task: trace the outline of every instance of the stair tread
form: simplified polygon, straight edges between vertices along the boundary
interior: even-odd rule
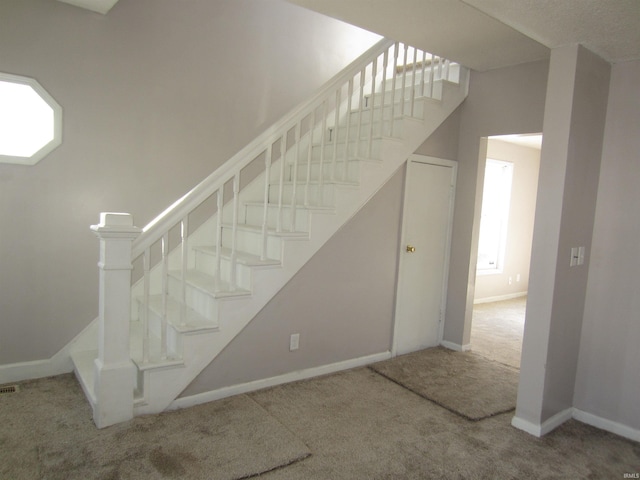
[[[234,290],[228,282],[220,280],[216,286],[216,277],[194,269],[188,269],[186,279],[187,283],[200,290],[210,295],[214,298],[224,298],[246,296],[251,295],[252,291],[244,289],[236,287]],[[169,271],[169,275],[175,277],[173,278],[181,279],[182,275],[182,270],[173,270]]]
[[[309,238],[309,232],[299,231],[284,231],[286,230],[278,231],[273,228],[268,228],[267,231],[268,235],[286,238],[295,238],[302,239]],[[237,226],[239,230],[243,230],[258,233],[262,233],[262,226],[243,223],[238,223]],[[223,224],[223,228],[232,228],[232,224]]]
[[[335,212],[335,207],[328,205],[317,205],[311,204],[306,206],[297,204],[296,207],[297,210],[304,210],[312,212]],[[243,203],[246,206],[255,206],[264,207],[264,201],[248,201]],[[279,203],[272,202],[268,202],[268,207],[279,207]],[[290,209],[291,207],[290,203],[285,205],[283,202],[282,207],[284,209]]]
[[[240,264],[252,267],[255,266],[281,266],[281,261],[274,259],[267,258],[262,260],[260,256],[251,254],[243,251],[236,251],[236,261]],[[194,250],[215,256],[217,254],[217,250],[216,246],[204,245],[202,246],[193,247]],[[221,255],[226,258],[230,259],[232,254],[232,249],[225,247],[221,247]]]

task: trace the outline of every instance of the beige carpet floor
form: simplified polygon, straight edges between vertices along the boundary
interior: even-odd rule
[[[474,305],[472,321],[471,338],[472,351],[477,354],[512,367],[520,369],[520,361],[525,319],[526,297],[520,297],[515,299]]]
[[[470,421],[439,406],[388,380],[366,367],[323,377],[249,394],[310,447],[312,455],[305,460],[260,476],[266,480],[288,480],[453,479],[494,480],[527,479],[565,480],[570,479],[622,479],[625,472],[640,472],[640,444],[616,436],[574,421],[569,421],[542,439],[531,436],[510,426],[512,413],[501,414],[479,421]]]
[[[246,478],[306,458],[310,453],[306,445],[252,399],[244,395],[183,410],[150,416],[138,417],[131,421],[97,431],[91,420],[91,410],[75,378],[71,374],[57,377],[21,383],[19,393],[0,395],[0,480],[84,480],[97,479],[106,480],[182,478],[186,479],[227,480]]]
[[[515,409],[518,384],[518,370],[472,353],[456,352],[440,347],[415,352],[371,365],[370,368],[388,379],[441,406],[470,420],[478,420]]]

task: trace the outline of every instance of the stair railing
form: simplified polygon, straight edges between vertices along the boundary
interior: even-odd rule
[[[239,211],[241,190],[249,182],[243,177],[246,169],[260,160],[263,164],[250,178],[265,178],[261,191],[265,206],[262,214],[260,258],[265,261],[268,255],[270,189],[277,194],[277,215],[276,232],[295,232],[296,209],[308,205],[314,149],[318,151],[319,186],[330,181],[347,181],[349,158],[371,158],[374,137],[394,134],[394,120],[401,116],[415,116],[414,103],[416,96],[437,97],[434,84],[437,79],[456,81],[455,75],[451,75],[449,61],[420,50],[384,38],[323,86],[315,95],[279,120],[146,226],[132,245],[132,265],[141,260],[142,268],[136,283],[142,282],[139,319],[142,325],[142,363],[166,359],[168,355],[167,339],[170,251],[170,239],[178,245],[180,287],[176,296],[180,306],[180,325],[187,324],[187,281],[189,265],[193,264],[189,248],[190,216],[199,206],[208,200],[215,204],[215,238],[211,239],[216,248],[215,288],[233,291],[238,288],[236,275],[238,248]],[[149,323],[149,296],[161,294],[160,350],[151,354]],[[229,278],[223,282],[221,260],[223,244],[230,250]],[[386,106],[389,101],[390,115],[386,131],[384,112],[380,116],[379,125],[374,124],[374,110]],[[286,181],[291,182],[291,195],[285,199],[284,186]],[[152,270],[161,270],[159,282],[152,280]],[[298,189],[304,189],[302,203],[297,200]],[[284,222],[284,212],[289,209],[288,224]],[[369,125],[363,123],[368,115]],[[230,223],[224,222],[231,215]]]

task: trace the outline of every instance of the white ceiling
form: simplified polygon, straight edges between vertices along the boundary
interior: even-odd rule
[[[550,48],[571,44],[580,43],[612,63],[640,58],[640,0],[335,0],[287,0],[294,3],[383,35],[444,56],[480,71],[546,58]]]
[[[504,135],[492,136],[488,138],[491,140],[498,140],[522,146],[533,148],[540,150],[542,143],[542,134],[511,134],[509,135]]]
[[[287,0],[293,3],[347,22],[371,31],[446,57],[480,71],[546,58],[552,48],[579,42],[611,63],[640,59],[640,0]],[[59,0],[67,3],[106,14],[118,0]]]

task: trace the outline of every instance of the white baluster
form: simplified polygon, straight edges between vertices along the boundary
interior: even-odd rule
[[[220,289],[221,275],[222,239],[223,208],[223,187],[221,187],[216,191],[217,203],[216,235],[216,263],[214,285],[215,292]]]
[[[422,59],[421,74],[421,96],[424,97],[425,95],[425,78],[426,58],[426,51],[423,51]]]
[[[448,59],[445,59],[444,72],[444,80],[449,80],[450,62]]]
[[[372,152],[372,145],[374,130],[374,118],[376,86],[378,56],[376,56],[372,64],[371,98],[370,111],[370,125],[368,137],[367,152],[367,158],[371,158]],[[382,118],[380,124],[380,134],[383,135],[383,127],[384,123]]]
[[[315,125],[315,121],[316,109],[314,109],[312,113],[311,112],[309,131],[307,159],[307,168],[305,188],[304,199],[304,203],[305,207],[309,207],[309,191],[310,187],[311,167],[312,150],[313,140]]]
[[[413,63],[412,74],[413,72],[412,80],[411,97],[410,116],[413,117],[414,115],[415,92],[417,85],[416,86],[417,77],[417,50],[414,46],[413,53],[414,51],[413,58]]]
[[[188,215],[181,220],[181,257],[182,265],[181,272],[182,270],[181,281],[181,294],[180,317],[180,325],[186,325],[187,309],[186,285],[187,283],[188,259]]]
[[[239,194],[240,172],[237,172],[233,179],[233,209],[232,232],[232,239],[230,281],[230,290],[235,291],[237,287],[236,271],[237,257],[237,239],[238,225],[239,203]]]
[[[430,60],[429,84],[429,98],[433,98],[434,90],[434,82],[435,76],[434,78],[435,62],[435,56],[432,54],[430,54],[431,59]]]
[[[298,169],[300,153],[300,141],[302,124],[302,120],[300,120],[295,128],[295,153],[293,169],[293,178],[292,193],[290,203],[290,231],[294,232],[295,230],[297,207],[296,197],[297,193],[297,185]]]
[[[384,50],[383,63],[383,67],[381,89],[381,121],[384,122],[384,115],[385,103],[386,89],[387,75],[388,63],[388,59],[389,49]]]
[[[364,95],[364,88],[366,73],[366,67],[360,72],[359,93],[358,123],[356,142],[355,145],[355,156],[358,157],[360,156],[360,144],[362,132],[362,119],[363,115]],[[346,164],[348,157],[348,143],[345,148],[346,148],[345,159]]]
[[[149,363],[149,311],[150,289],[150,248],[145,248],[143,255],[143,290],[142,323],[142,351],[143,363]]]
[[[393,136],[394,131],[395,109],[396,86],[397,78],[397,64],[398,58],[399,44],[397,41],[394,46],[394,57],[392,73],[392,88],[391,95],[392,93],[391,102],[391,116],[390,123],[391,121],[390,130],[390,136]]]
[[[283,135],[280,139],[280,143],[281,161],[279,174],[278,195],[278,208],[277,213],[276,232],[282,232],[283,199],[284,185],[284,174],[286,159],[286,146],[287,132],[285,131]]]
[[[327,110],[327,102],[326,99],[323,103],[322,114],[322,123],[320,143],[319,178],[319,188],[321,192],[324,184],[324,174],[323,167],[324,169],[325,149],[328,111]]]
[[[161,359],[167,359],[167,323],[168,317],[168,270],[169,238],[169,234],[167,231],[163,236],[161,240],[162,270],[162,284],[161,289],[162,301],[161,324]]]
[[[331,175],[330,177],[332,181],[335,180],[335,174],[337,159],[338,130],[339,120],[339,115],[341,100],[341,94],[342,86],[336,92],[335,117],[335,122],[333,136],[333,153],[331,169]],[[345,146],[345,150],[349,151],[348,150],[347,146]]]
[[[348,156],[348,147],[351,135],[351,111],[352,107],[353,87],[353,78],[350,78],[348,83],[347,102],[347,110],[346,119],[347,123],[346,127],[345,150],[344,160],[343,167],[343,180],[346,180],[347,176]],[[359,141],[359,136],[357,141]]]
[[[267,258],[268,225],[269,190],[272,150],[272,144],[270,143],[265,153],[265,174],[264,197],[264,203],[262,227],[262,238],[261,259],[264,260]]]
[[[401,99],[401,113],[400,111],[401,116],[404,116],[405,109],[406,89],[407,64],[408,49],[408,45],[404,44],[403,63],[403,68],[402,85],[401,92],[402,90]]]

